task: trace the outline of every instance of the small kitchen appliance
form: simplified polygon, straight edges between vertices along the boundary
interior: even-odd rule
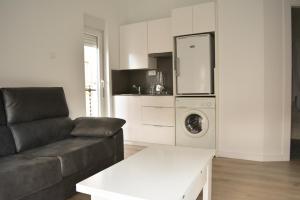
[[[177,97],[176,100],[176,146],[185,146],[202,148],[215,149],[216,147],[216,135],[215,126],[216,122],[215,115],[215,98],[211,97]]]
[[[213,81],[214,79],[214,59],[213,36],[208,33],[206,34],[202,34],[187,36],[176,37],[176,55],[175,66],[176,74],[177,92],[177,96],[186,96],[209,95],[214,93]]]

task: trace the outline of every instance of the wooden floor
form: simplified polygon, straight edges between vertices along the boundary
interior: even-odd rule
[[[212,200],[300,200],[300,161],[284,162],[271,162],[265,163],[221,158],[215,158],[213,161],[213,191]],[[125,148],[125,158],[143,149],[143,147],[137,146],[131,146],[127,145]],[[79,194],[68,200],[90,200],[89,196],[80,194]],[[197,200],[202,200],[201,194]]]

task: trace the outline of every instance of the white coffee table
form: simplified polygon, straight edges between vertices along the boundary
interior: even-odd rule
[[[203,188],[203,200],[211,200],[212,160],[215,154],[215,150],[210,150],[180,147],[165,146],[163,147],[149,147],[134,155],[100,172],[76,185],[77,191],[83,193],[91,195],[91,200],[180,200],[184,199],[189,200],[195,200]]]

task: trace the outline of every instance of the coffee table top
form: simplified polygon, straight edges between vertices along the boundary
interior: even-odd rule
[[[107,199],[138,200],[174,200],[181,199],[182,196],[192,183],[194,179],[198,176],[215,154],[214,150],[180,147],[166,146],[149,147],[126,159],[104,170],[77,184],[76,187],[77,191],[83,193]]]

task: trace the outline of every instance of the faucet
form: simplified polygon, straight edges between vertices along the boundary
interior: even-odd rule
[[[133,87],[131,88],[135,88],[133,89],[137,90],[137,91],[140,96],[141,92],[141,86],[136,86],[135,84],[131,86]]]

